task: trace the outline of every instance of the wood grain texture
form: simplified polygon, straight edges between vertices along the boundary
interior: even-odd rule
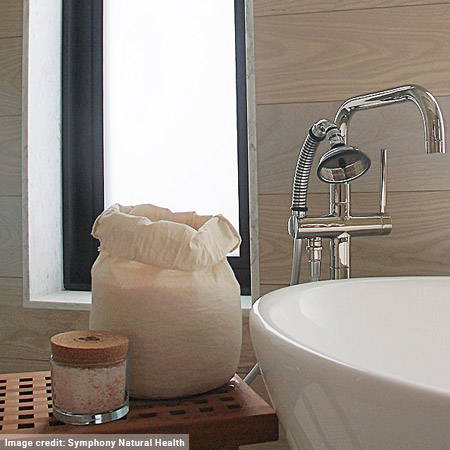
[[[22,278],[0,278],[0,304],[3,306],[12,306],[21,304],[22,300]],[[5,317],[2,313],[1,318]]]
[[[0,39],[0,116],[11,115],[20,115],[21,111],[22,81],[21,82],[22,48],[22,38],[8,38],[4,39]]]
[[[21,36],[22,34],[22,0],[1,0],[0,5],[0,38],[8,37]]]
[[[262,284],[260,287],[261,296],[271,292],[288,286],[288,284]]]
[[[358,94],[410,83],[422,84],[436,95],[450,95],[448,76],[450,72],[450,29],[448,25],[450,14],[450,4],[417,6],[356,11],[328,12],[314,14],[259,17],[255,18],[256,82],[256,96],[258,104],[267,104],[342,100]]]
[[[238,373],[241,374],[247,374],[254,365],[256,363],[256,359],[253,348],[250,334],[249,329],[249,321],[248,317],[243,317],[242,343],[241,355],[239,364]]]
[[[442,3],[450,3],[449,1],[427,0],[334,0],[254,0],[254,5],[253,7],[255,16],[264,16],[286,14],[298,14],[316,12],[347,10],[367,9],[402,6],[423,5],[428,5]]]
[[[21,149],[20,145],[21,121],[21,116],[13,116],[11,117],[0,117],[0,196],[9,196],[21,196]]]
[[[22,240],[21,217],[21,197],[0,197],[0,277],[22,277]]]
[[[142,433],[171,434],[175,433],[188,434],[191,447],[200,450],[237,449],[239,444],[250,444],[277,440],[278,436],[278,420],[273,408],[259,396],[245,383],[238,376],[234,376],[229,383],[215,390],[190,398],[167,400],[155,400],[151,402],[131,398],[128,414],[122,420],[93,426],[78,427],[77,432],[88,434],[92,433],[137,434]],[[49,370],[39,372],[25,372],[9,374],[0,374],[2,389],[2,413],[0,417],[0,434],[21,434],[25,427],[28,434],[74,434],[74,427],[57,421],[52,413],[53,381]],[[19,411],[22,405],[34,413],[25,416]],[[23,385],[20,381],[27,381],[28,385]],[[147,413],[151,406],[151,414]]]
[[[450,275],[450,191],[438,191],[436,192],[407,192],[391,193],[388,202],[388,213],[392,215],[393,225],[392,233],[388,236],[353,238],[352,243],[352,277],[420,275]],[[269,284],[289,284],[292,249],[292,240],[286,232],[286,222],[289,212],[289,194],[261,195],[259,204],[260,212],[260,260],[262,285]],[[378,197],[373,193],[354,193],[352,199],[354,214],[377,211]],[[327,212],[328,194],[311,194],[311,214]],[[324,257],[322,267],[322,279],[328,279],[328,241],[324,241]],[[306,264],[303,264],[302,279],[306,279]]]
[[[290,195],[285,194],[275,195],[259,195],[259,209],[260,213],[259,220],[260,246],[260,283],[261,289],[266,285],[288,285],[290,281],[291,264],[292,254],[292,241],[287,232],[287,222],[290,215]],[[309,216],[320,215],[328,212],[328,194],[309,194]],[[302,282],[308,279],[308,268],[307,264],[302,264],[301,271],[301,278]],[[322,264],[321,279],[327,279],[329,275],[329,271],[326,264]],[[323,261],[328,261],[329,256],[327,244],[324,244]]]
[[[0,358],[0,369],[1,373],[12,373],[30,371],[36,371],[49,370],[49,360],[37,360],[29,359],[27,360],[15,358]]]
[[[17,359],[18,367],[23,359],[48,361],[50,354],[49,338],[56,333],[76,329],[86,329],[88,325],[88,312],[82,311],[47,310],[23,308],[22,303],[22,279],[0,278],[0,302],[1,306],[0,321],[0,358]]]
[[[415,105],[410,102],[361,112],[354,115],[349,127],[349,143],[363,150],[372,160],[372,167],[367,174],[352,183],[352,192],[377,192],[379,187],[379,150],[384,147],[389,149],[389,191],[434,190],[450,190],[450,153],[427,155],[424,148],[424,133],[419,111]],[[271,105],[260,105],[257,109],[258,173],[259,194],[290,193],[292,189],[292,178],[299,150],[310,126],[321,117],[333,120],[340,102],[325,102],[323,103],[306,103]],[[327,150],[326,144],[322,144],[316,156],[310,179],[310,193],[327,193],[330,188],[316,177],[316,170],[319,156]],[[446,130],[450,130],[450,97],[438,97],[445,121]]]

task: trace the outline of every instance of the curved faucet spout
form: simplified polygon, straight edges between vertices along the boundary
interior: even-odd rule
[[[349,121],[355,111],[375,108],[406,101],[411,101],[416,104],[421,114],[423,122],[425,134],[425,148],[428,153],[445,153],[445,139],[444,122],[440,108],[434,96],[421,86],[415,85],[408,85],[368,94],[351,98],[344,102],[340,107],[336,115],[335,122],[340,128],[342,136],[346,138]]]

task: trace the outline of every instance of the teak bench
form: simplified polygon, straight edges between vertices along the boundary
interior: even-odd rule
[[[130,411],[125,418],[105,424],[82,426],[67,425],[57,421],[52,414],[52,392],[50,371],[5,374],[0,375],[0,434],[143,434],[190,434],[190,450],[237,449],[242,445],[278,440],[278,422],[274,410],[267,403],[236,375],[232,380],[223,387],[204,394],[176,400],[130,400]]]

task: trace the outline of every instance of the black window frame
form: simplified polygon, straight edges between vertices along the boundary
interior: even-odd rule
[[[63,0],[62,53],[62,110],[63,240],[64,288],[70,290],[91,290],[90,272],[91,266],[98,254],[98,241],[90,236],[93,221],[104,210],[103,131],[103,0],[80,1],[76,0]],[[239,257],[228,257],[229,262],[240,284],[242,295],[250,295],[250,244],[249,221],[248,166],[246,67],[245,12],[244,0],[235,0],[235,29],[237,108],[237,121],[239,224],[242,241]]]

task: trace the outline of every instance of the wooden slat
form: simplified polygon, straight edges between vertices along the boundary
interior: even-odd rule
[[[372,159],[372,168],[367,174],[352,183],[352,192],[377,192],[379,183],[379,149],[385,147],[389,149],[389,191],[434,190],[450,190],[450,154],[440,155],[427,155],[424,148],[424,131],[418,108],[413,103],[405,103],[361,112],[354,115],[349,127],[349,143],[360,148]],[[322,103],[308,103],[269,105],[257,106],[258,177],[260,194],[290,193],[292,189],[292,178],[300,147],[310,126],[320,118],[333,119],[340,102],[326,102]],[[327,150],[326,144],[322,144],[318,151],[310,178],[310,193],[328,193],[328,185],[318,180],[315,172],[320,155]],[[450,97],[439,97],[438,101],[441,107],[446,124],[446,129],[450,131]]]
[[[22,38],[7,38],[5,39],[0,39],[0,116],[11,115],[21,115],[21,102],[22,88],[21,84],[22,44]]]
[[[0,197],[0,256],[0,277],[20,277],[22,274],[22,241],[21,218],[21,197]]]
[[[287,103],[342,100],[362,92],[373,91],[407,83],[422,84],[436,95],[450,95],[448,76],[450,72],[450,28],[447,21],[450,16],[450,4],[438,5],[351,11],[255,18],[256,80],[257,104]]]
[[[298,14],[325,11],[353,10],[362,9],[366,9],[401,6],[424,5],[428,5],[440,3],[450,3],[449,1],[429,0],[254,0],[254,5],[253,7],[255,16],[262,16],[286,14]]]
[[[379,276],[429,275],[450,275],[450,191],[437,192],[412,192],[390,193],[388,200],[388,213],[392,215],[393,223],[392,233],[388,236],[354,238],[352,242],[352,277]],[[260,196],[260,263],[262,284],[288,284],[291,270],[292,239],[286,233],[286,222],[289,212],[289,196],[285,194]],[[378,200],[376,194],[357,193],[352,196],[353,213],[376,212]],[[327,212],[328,194],[311,194],[311,215],[320,212]],[[322,266],[322,279],[328,279],[328,241],[324,241],[324,258]],[[306,264],[303,264],[303,277],[306,277]]]
[[[22,0],[1,0],[0,5],[0,38],[8,37],[21,36],[22,34]]]
[[[20,145],[21,119],[20,115],[11,117],[0,117],[0,196],[5,195],[9,196],[14,195],[18,196],[21,195],[21,150]]]

